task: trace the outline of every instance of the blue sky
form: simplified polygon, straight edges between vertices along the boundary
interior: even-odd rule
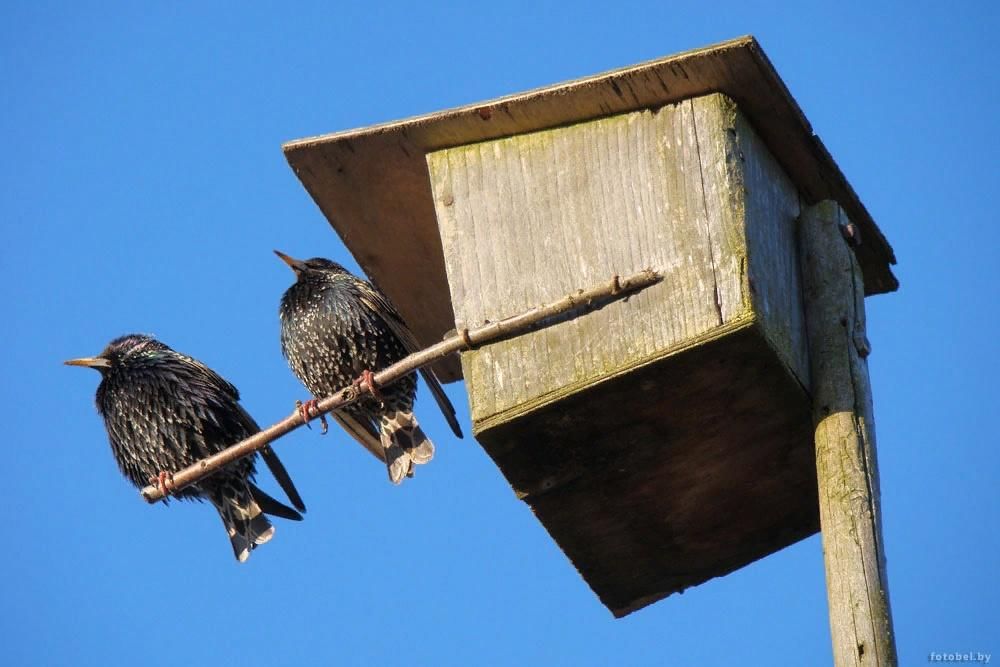
[[[0,210],[4,312],[1,394],[6,435],[0,631],[5,665],[173,663],[190,653],[191,664],[632,665],[826,664],[831,657],[819,536],[618,621],[614,621],[473,440],[454,441],[425,395],[417,410],[438,445],[438,457],[411,482],[393,489],[365,452],[342,437],[298,430],[277,446],[311,508],[305,523],[279,525],[275,540],[238,567],[212,510],[194,504],[148,507],[118,474],[92,401],[98,374],[61,366],[65,358],[97,353],[111,337],[130,331],[152,332],[172,346],[200,358],[239,386],[248,409],[264,424],[284,416],[304,392],[280,357],[276,309],[291,276],[270,250],[353,262],[282,158],[282,141],[410,116],[575,78],[749,33],[754,34],[897,252],[901,290],[867,301],[892,604],[902,664],[921,664],[932,650],[1000,652],[998,438],[990,420],[998,410],[998,131],[997,8],[991,3],[825,3],[811,7],[745,3],[575,3],[572,9],[543,3],[387,4],[334,8],[333,3],[173,4],[4,3],[0,23],[0,133]],[[467,424],[463,386],[447,388]]]

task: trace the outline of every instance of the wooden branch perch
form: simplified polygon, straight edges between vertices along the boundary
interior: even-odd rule
[[[803,273],[810,361],[820,515],[835,665],[896,665],[896,655],[882,537],[873,412],[867,362],[869,347],[865,332],[864,289],[860,266],[847,244],[858,239],[850,230],[850,221],[835,202],[825,201],[803,210],[800,222],[801,267]]]
[[[659,273],[648,269],[625,278],[614,276],[609,283],[568,295],[557,301],[496,322],[489,322],[473,329],[464,329],[436,344],[408,356],[374,375],[375,386],[383,386],[456,351],[473,349],[548,327],[598,309],[614,301],[625,298],[663,280]],[[222,467],[257,451],[304,424],[298,411],[293,411],[289,416],[252,436],[188,467],[173,473],[171,490],[176,491],[203,479]],[[360,388],[348,386],[321,400],[311,414],[316,417],[350,405],[372,390],[365,382]],[[149,503],[165,499],[163,492],[155,486],[147,486],[140,492]]]

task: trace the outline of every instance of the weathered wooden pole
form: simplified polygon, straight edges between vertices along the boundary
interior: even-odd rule
[[[834,660],[836,665],[897,665],[880,517],[880,498],[872,401],[866,358],[869,350],[865,327],[864,286],[860,267],[845,238],[858,241],[854,227],[836,202],[824,201],[803,210],[800,222],[800,247],[809,348],[820,514]]]

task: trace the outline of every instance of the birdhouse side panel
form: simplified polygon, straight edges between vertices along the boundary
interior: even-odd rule
[[[748,283],[754,311],[766,338],[783,363],[803,387],[809,387],[809,364],[803,300],[796,239],[800,202],[799,192],[745,116],[738,112],[733,105],[735,137],[733,148],[742,167],[738,172],[743,180],[743,200],[749,278]]]

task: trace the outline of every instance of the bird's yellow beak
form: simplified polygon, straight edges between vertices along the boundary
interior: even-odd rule
[[[64,362],[65,365],[89,367],[94,368],[107,368],[111,366],[109,360],[103,357],[85,357],[68,360]]]
[[[294,271],[297,275],[305,269],[304,262],[291,257],[275,249],[274,253]]]

